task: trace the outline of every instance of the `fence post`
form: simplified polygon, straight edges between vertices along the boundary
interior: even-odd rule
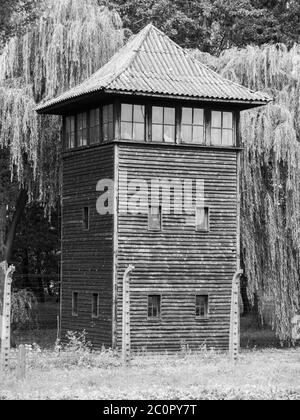
[[[25,379],[26,373],[26,349],[25,345],[21,345],[19,346],[18,359],[17,374],[17,378],[20,380]]]
[[[232,282],[231,310],[230,319],[230,334],[229,349],[230,357],[231,361],[236,361],[238,357],[240,342],[240,328],[239,299],[240,277],[243,273],[243,270],[239,269],[234,275]]]
[[[123,366],[129,365],[130,357],[130,286],[129,273],[134,270],[134,266],[130,264],[126,270],[125,270],[123,278],[123,300],[122,323],[122,356]]]
[[[0,265],[0,269],[2,269],[4,273],[5,277],[4,283],[3,306],[2,322],[1,339],[1,347],[0,370],[3,372],[7,370],[9,361],[10,344],[11,326],[11,293],[12,275],[15,270],[15,266],[9,266],[8,268],[7,262],[2,262]]]

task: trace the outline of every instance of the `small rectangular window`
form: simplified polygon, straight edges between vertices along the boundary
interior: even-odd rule
[[[103,135],[103,141],[106,142],[114,139],[114,119],[113,104],[108,104],[110,105],[104,105],[102,111],[102,115]]]
[[[127,140],[136,140],[145,141],[145,105],[127,104],[121,104],[121,138]]]
[[[152,106],[152,141],[156,142],[160,142],[175,143],[175,108],[171,107],[164,107]]]
[[[83,227],[85,230],[89,230],[89,223],[90,215],[90,211],[89,207],[84,207],[83,212]]]
[[[210,208],[206,207],[198,206],[200,207],[196,207],[196,230],[199,231],[209,231],[209,209]]]
[[[182,107],[181,130],[181,136],[182,142],[187,143],[204,144],[204,110],[199,108],[194,108]]]
[[[233,112],[213,111],[211,113],[211,145],[234,146],[234,127]]]
[[[85,146],[87,145],[87,113],[81,113],[77,115],[77,143],[78,147]]]
[[[154,230],[158,231],[161,230],[162,225],[161,210],[161,206],[157,205],[158,206],[154,205],[155,206],[149,206],[148,223],[149,230]]]
[[[99,294],[97,293],[93,293],[92,298],[92,318],[98,318],[99,316]]]
[[[160,318],[161,310],[161,296],[159,295],[149,295],[148,298],[148,317],[151,318]]]
[[[65,120],[65,148],[68,149],[73,149],[75,146],[75,116],[67,116]]]
[[[208,295],[196,295],[196,300],[195,313],[196,317],[203,318],[208,317]]]
[[[72,295],[72,316],[78,316],[78,292],[73,292]]]
[[[96,144],[101,142],[100,133],[100,110],[101,109],[97,108],[96,109],[92,109],[90,112],[90,125],[89,123],[90,131],[90,144]]]

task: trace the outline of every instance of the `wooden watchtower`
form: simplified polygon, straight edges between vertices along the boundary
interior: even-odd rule
[[[131,344],[134,349],[145,348],[149,350],[178,350],[183,341],[193,349],[204,343],[209,347],[228,349],[231,293],[232,279],[239,265],[239,156],[241,151],[239,139],[239,111],[267,104],[269,98],[223,78],[199,62],[152,25],[148,25],[128,42],[109,62],[83,83],[58,97],[39,106],[38,113],[63,115],[64,126],[62,221],[62,335],[68,330],[87,330],[88,338],[97,346],[120,347],[122,326],[122,277],[129,264],[136,266],[130,281],[131,305]]]

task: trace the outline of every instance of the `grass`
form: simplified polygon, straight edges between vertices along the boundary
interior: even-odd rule
[[[16,365],[17,351],[12,351],[11,369],[0,382],[0,399],[179,399],[300,399],[300,348],[283,349],[272,331],[268,328],[258,329],[251,317],[241,318],[241,337],[242,351],[236,364],[231,363],[227,354],[217,353],[203,348],[194,354],[185,349],[174,355],[159,355],[143,354],[135,355],[129,367],[122,366],[119,354],[109,350],[98,352],[91,352],[85,343],[73,336],[68,347],[64,349],[54,347],[56,336],[56,329],[19,332],[16,343],[39,344],[27,349],[27,371],[26,380],[20,382],[16,378]]]
[[[16,381],[14,368],[0,381],[0,399],[300,399],[300,349],[269,349],[267,350],[243,351],[237,364],[232,364],[226,355],[204,350],[194,354],[180,353],[176,355],[135,355],[129,367],[123,367],[117,354],[110,351],[104,351],[93,354],[88,353],[83,357],[74,352],[35,351],[29,352],[27,378],[23,381]]]

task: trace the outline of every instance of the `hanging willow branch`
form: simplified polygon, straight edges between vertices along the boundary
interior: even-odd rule
[[[269,45],[260,48],[249,46],[243,50],[233,49],[223,52],[220,57],[213,57],[196,52],[192,53],[227,78],[256,90],[265,91],[275,98],[274,103],[257,110],[243,112],[241,122],[244,153],[241,184],[242,198],[241,206],[242,224],[242,253],[248,284],[248,294],[253,303],[255,294],[258,298],[259,310],[262,315],[266,305],[272,302],[273,312],[273,325],[277,335],[281,341],[291,341],[291,319],[300,308],[300,300],[299,296],[300,280],[300,144],[300,45],[295,45],[290,51],[283,45]]]
[[[34,110],[36,103],[50,98],[73,86],[89,76],[106,62],[123,43],[123,34],[120,18],[116,13],[99,6],[97,0],[45,0],[40,3],[40,16],[30,32],[9,41],[0,57],[0,152],[9,149],[11,178],[16,177],[20,184],[27,187],[31,195],[38,193],[40,199],[50,207],[55,201],[59,186],[60,119],[56,117],[38,117]]]

